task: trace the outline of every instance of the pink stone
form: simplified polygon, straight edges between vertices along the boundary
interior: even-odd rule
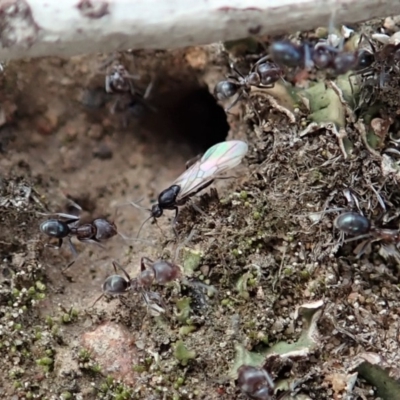
[[[138,358],[137,349],[134,343],[134,339],[129,331],[122,326],[111,322],[107,322],[97,327],[94,331],[83,333],[82,338],[83,346],[89,351],[94,361],[99,364],[102,372],[124,382],[126,385],[133,385],[137,379],[137,374],[133,371],[132,367],[138,363]]]

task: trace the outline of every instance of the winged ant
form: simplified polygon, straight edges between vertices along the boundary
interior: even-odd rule
[[[162,216],[165,210],[175,210],[175,216],[173,222],[174,235],[178,236],[175,227],[177,219],[179,207],[185,205],[190,198],[212,184],[215,179],[222,179],[219,175],[237,166],[248,152],[248,144],[239,140],[232,140],[216,144],[206,151],[202,157],[188,167],[185,172],[178,177],[173,184],[159,194],[157,203],[153,205],[150,210],[150,216],[141,224],[137,237],[145,223],[152,217],[154,221]],[[138,208],[143,208],[132,201],[128,203]]]

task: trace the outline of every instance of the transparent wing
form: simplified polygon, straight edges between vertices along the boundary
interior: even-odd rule
[[[233,168],[239,164],[248,151],[248,146],[246,142],[235,140],[215,144],[203,155],[201,159],[194,164],[181,175],[173,184],[175,185],[179,185],[181,188],[176,200],[178,201],[183,198],[188,196],[217,177],[219,175]]]

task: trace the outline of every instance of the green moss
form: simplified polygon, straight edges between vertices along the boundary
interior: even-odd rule
[[[195,358],[196,356],[196,352],[187,348],[183,341],[179,340],[175,343],[174,350],[174,357],[184,366],[186,366],[190,360]]]
[[[52,365],[54,360],[52,359],[54,358],[48,357],[44,357],[40,359],[35,362],[39,365]]]
[[[191,310],[190,303],[191,305],[191,298],[189,297],[183,297],[176,302],[176,305],[179,311],[177,315],[178,320],[182,323],[186,323],[186,322],[189,317]]]
[[[46,289],[46,287],[42,282],[38,281],[37,281],[35,285],[38,290],[42,292],[44,292]]]
[[[240,197],[244,200],[246,200],[248,197],[248,195],[246,191],[241,191],[240,193]]]
[[[194,271],[199,267],[201,260],[202,257],[202,253],[198,251],[187,248],[184,248],[182,252],[183,252],[183,268],[185,275],[189,277],[192,276]]]
[[[144,372],[148,369],[145,366],[141,365],[135,365],[132,367],[133,371],[140,373]]]
[[[179,330],[179,335],[181,336],[185,336],[195,331],[196,330],[196,326],[192,325],[188,325],[181,327]]]

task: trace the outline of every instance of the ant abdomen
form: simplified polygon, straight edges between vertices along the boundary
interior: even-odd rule
[[[128,289],[130,285],[130,282],[125,279],[121,276],[117,275],[113,275],[109,277],[108,277],[103,284],[103,292],[116,295],[125,293]]]
[[[67,236],[70,232],[70,228],[67,223],[56,219],[49,219],[40,224],[40,228],[41,232],[42,232],[50,237],[59,238],[63,238]]]
[[[238,91],[238,85],[232,82],[228,81],[221,81],[217,83],[215,87],[214,92],[215,98],[216,96],[218,100],[225,100],[230,98],[234,96]]]
[[[277,41],[272,43],[269,50],[269,53],[275,63],[291,68],[297,67],[304,64],[304,52],[302,46],[298,46],[290,41],[283,40],[285,41]]]
[[[334,224],[336,228],[347,234],[352,235],[360,235],[369,233],[371,229],[371,223],[369,219],[358,213],[354,212],[347,212],[340,215],[335,219]]]

